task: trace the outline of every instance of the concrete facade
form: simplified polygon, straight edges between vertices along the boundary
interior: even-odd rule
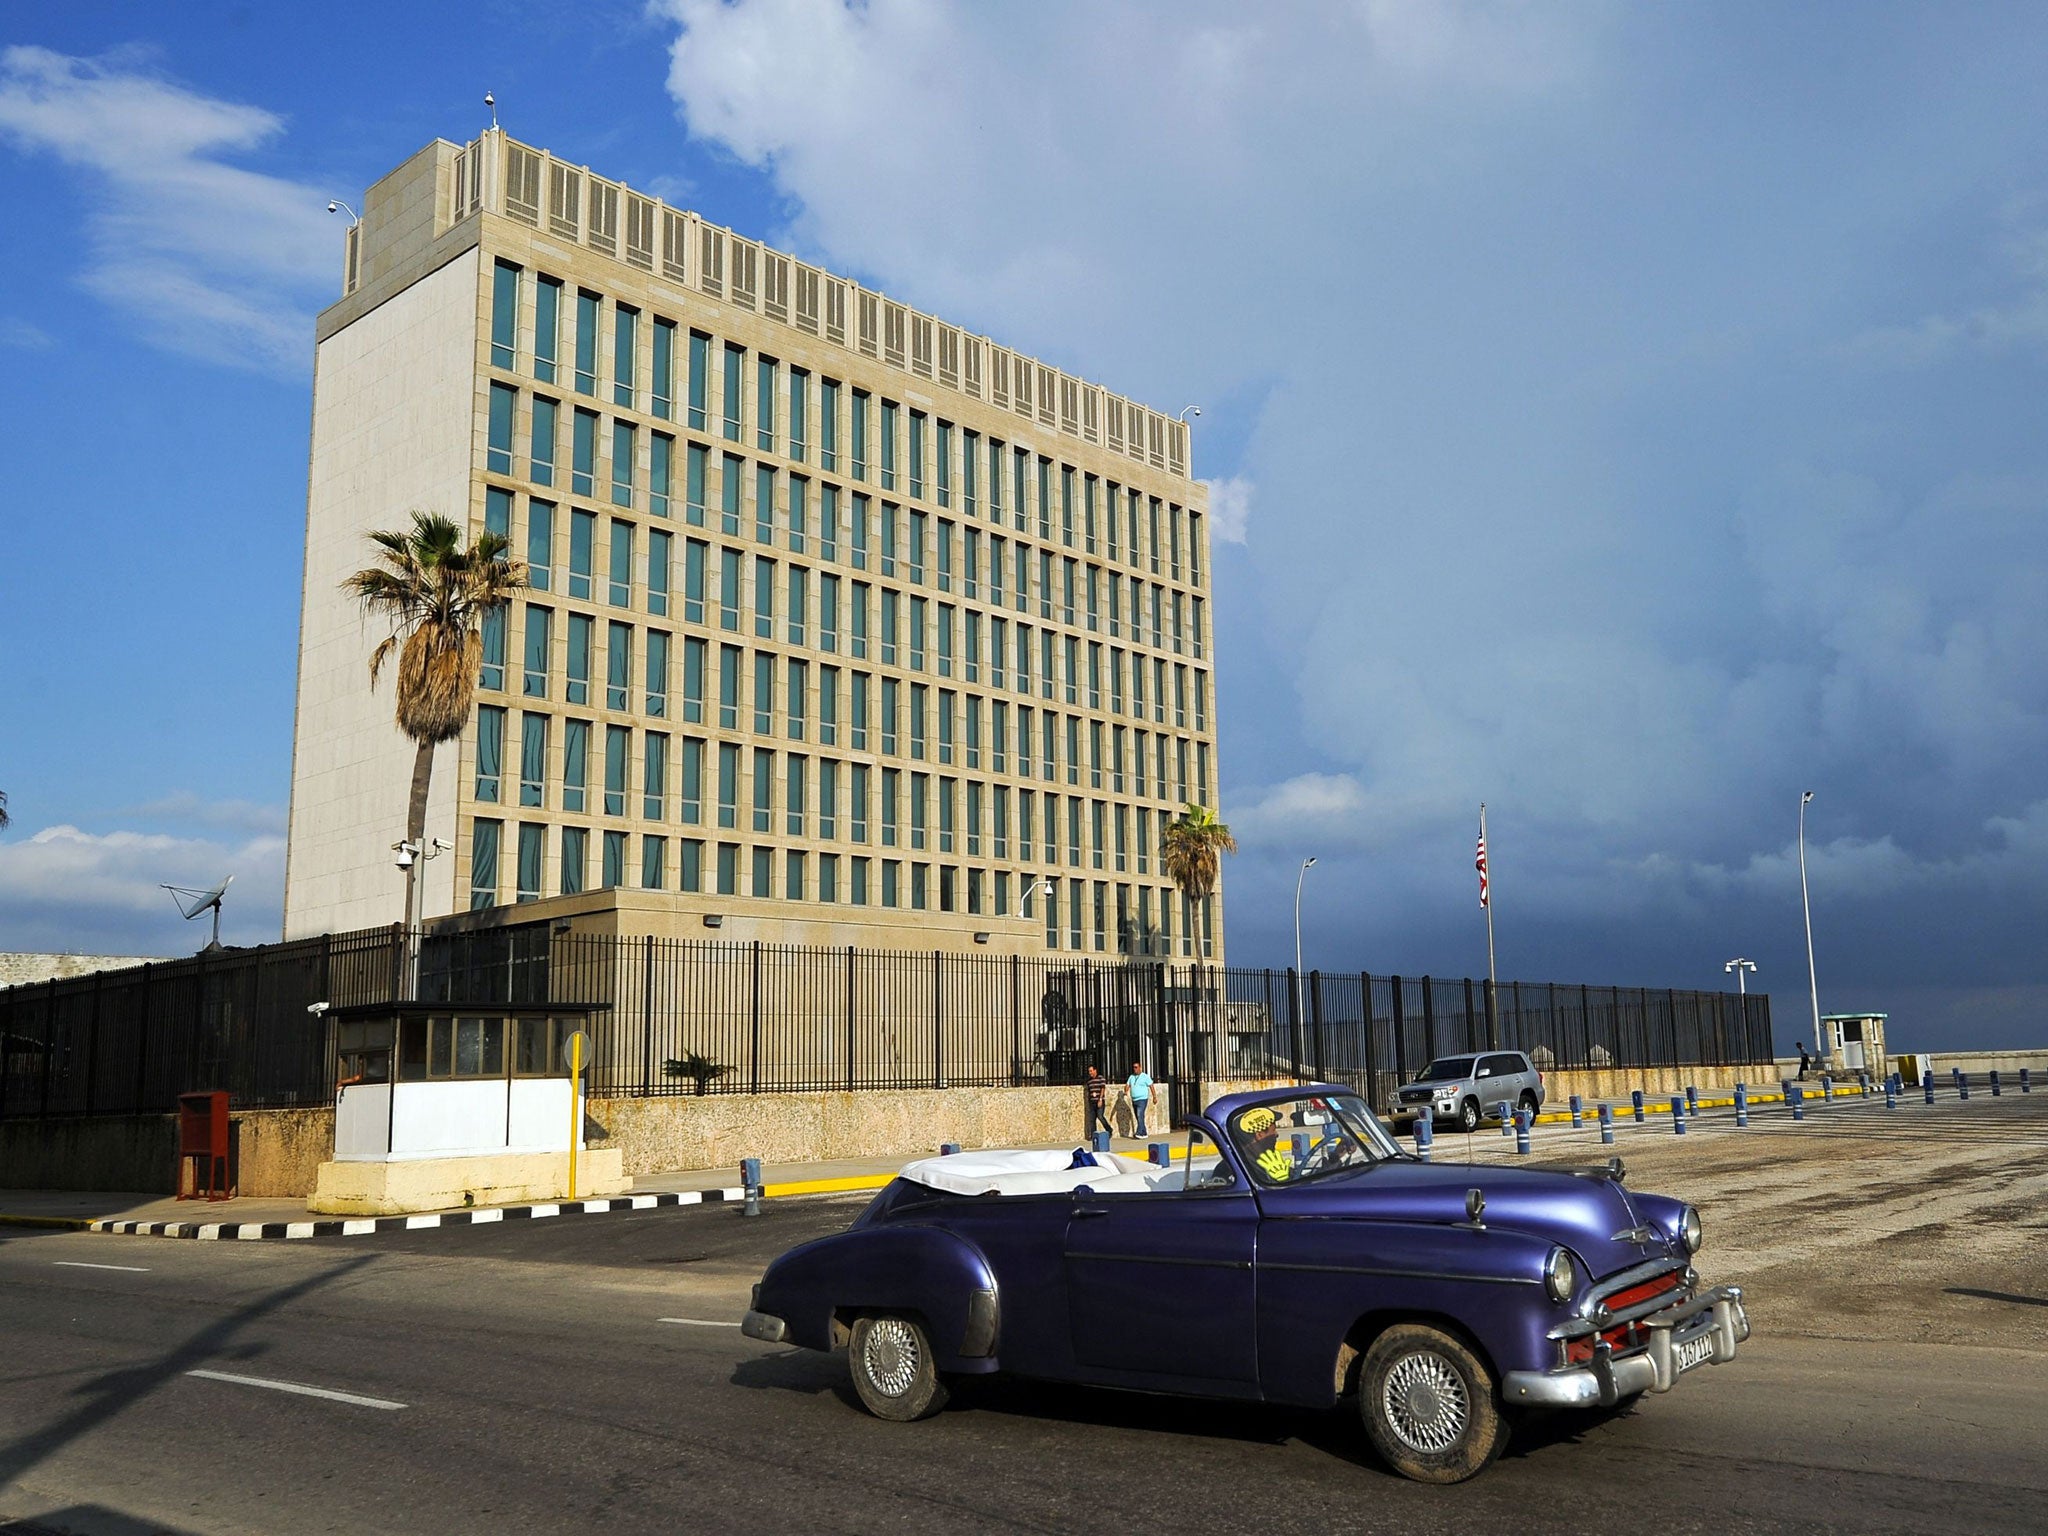
[[[1164,878],[1162,830],[1185,802],[1218,803],[1205,486],[1190,478],[1186,425],[492,132],[465,146],[434,143],[371,189],[348,241],[344,298],[320,317],[286,924],[288,937],[395,920],[404,890],[388,849],[401,835],[411,751],[363,673],[373,636],[338,595],[337,582],[368,559],[363,534],[426,506],[506,534],[534,583],[488,640],[478,719],[438,760],[426,834],[455,846],[424,866],[423,918],[616,886],[661,895],[680,927],[738,913],[762,939],[929,947],[932,928],[1107,956],[1142,933],[1177,956],[1222,960],[1221,894],[1190,908]]]

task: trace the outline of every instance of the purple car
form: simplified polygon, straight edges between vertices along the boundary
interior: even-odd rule
[[[1691,1260],[1702,1239],[1698,1213],[1675,1199],[1626,1191],[1619,1164],[1562,1170],[1428,1164],[1402,1151],[1351,1089],[1317,1086],[1225,1096],[1193,1121],[1166,1167],[1104,1152],[983,1152],[911,1163],[845,1232],[794,1248],[769,1265],[742,1326],[749,1337],[821,1350],[846,1346],[860,1400],[882,1419],[919,1420],[945,1405],[948,1377],[998,1373],[1137,1390],[1330,1408],[1354,1397],[1373,1445],[1397,1472],[1441,1484],[1477,1475],[1504,1447],[1512,1414],[1523,1408],[1608,1408],[1672,1386],[1695,1365],[1729,1363],[1750,1330],[1737,1287],[1700,1288]]]

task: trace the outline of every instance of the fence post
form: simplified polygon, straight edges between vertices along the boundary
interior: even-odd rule
[[[1021,1085],[1024,1074],[1023,1063],[1020,958],[1014,951],[1009,958],[1013,1046],[1012,1085]]]
[[[1402,991],[1402,977],[1393,973],[1390,977],[1391,1018],[1394,1052],[1394,1067],[1397,1085],[1408,1080],[1405,1051],[1405,1026]]]
[[[1430,976],[1424,975],[1421,979],[1424,1030],[1426,1051],[1423,1065],[1439,1054],[1437,1041],[1433,999],[1433,987]]]
[[[1373,1014],[1369,972],[1361,972],[1361,1040],[1365,1070],[1365,1086],[1368,1106],[1376,1106],[1381,1102],[1378,1091],[1379,1077],[1373,1022]]]
[[[95,1109],[97,1052],[100,1029],[104,972],[95,972],[93,980],[92,1002],[85,1056],[85,1075],[84,1108],[88,1115]],[[1994,1094],[1998,1090],[1995,1073],[1993,1079]]]
[[[1314,1042],[1315,1076],[1318,1082],[1328,1082],[1324,1034],[1325,1027],[1320,992],[1320,970],[1310,972],[1308,979],[1312,1037]]]
[[[51,1086],[52,1066],[55,1053],[57,1013],[57,981],[53,977],[50,982],[43,1029],[44,1043],[40,1112],[40,1118],[48,1118]]]
[[[942,952],[935,949],[933,953],[933,998],[934,1088],[943,1089],[946,1085],[943,1066],[943,1001]]]
[[[1288,1040],[1288,1054],[1290,1073],[1298,1082],[1303,1080],[1299,975],[1292,966],[1286,969],[1286,985],[1289,1021]]]
[[[1464,996],[1465,1048],[1469,1050],[1478,1050],[1483,1048],[1474,1041],[1475,1030],[1473,984],[1472,978],[1468,977],[1463,980]],[[1492,1026],[1490,1002],[1486,1007],[1486,1020],[1489,1034]],[[1485,1002],[1482,983],[1482,1001]]]
[[[750,1093],[760,1094],[761,1014],[761,940],[755,939],[750,946]]]
[[[848,1092],[854,1091],[856,1082],[856,978],[855,974],[856,954],[855,946],[849,944],[846,949],[845,1005],[846,1051],[846,1078]]]
[[[654,1053],[653,1044],[654,1018],[653,994],[654,986],[654,974],[653,935],[643,935],[642,1002],[642,1064],[643,1072],[642,1095],[651,1095]]]

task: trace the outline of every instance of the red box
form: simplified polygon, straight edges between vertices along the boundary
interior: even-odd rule
[[[229,1093],[217,1091],[181,1094],[179,1098],[178,1127],[178,1162],[175,1188],[178,1199],[203,1198],[213,1201],[231,1199]],[[188,1166],[191,1173],[191,1189],[188,1194],[186,1187]]]

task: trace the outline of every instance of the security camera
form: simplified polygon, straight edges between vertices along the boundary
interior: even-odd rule
[[[339,206],[337,202],[331,200],[326,206],[326,211],[331,214],[339,211]]]
[[[396,867],[402,870],[410,869],[415,861],[414,849],[408,844],[400,844],[397,849]]]
[[[315,1017],[319,1017],[331,1008],[330,1001],[317,1001],[307,1005],[306,1012]]]
[[[495,107],[495,101],[494,94],[487,92],[484,98],[484,104],[488,107]]]
[[[453,851],[454,844],[447,840],[437,837],[432,840],[432,846],[435,851],[440,852]]]

